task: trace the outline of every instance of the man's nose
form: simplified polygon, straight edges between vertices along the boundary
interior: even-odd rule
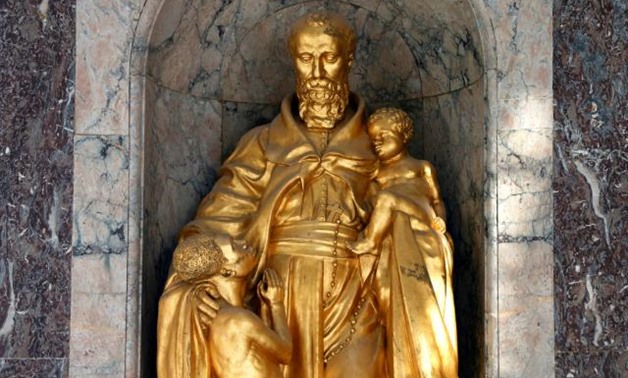
[[[312,70],[312,77],[315,78],[321,78],[325,77],[325,71],[323,62],[319,59],[314,59]]]

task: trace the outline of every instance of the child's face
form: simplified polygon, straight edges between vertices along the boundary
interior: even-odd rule
[[[256,254],[253,248],[249,246],[248,247],[244,241],[230,239],[230,243],[231,249],[225,248],[227,251],[223,250],[223,254],[227,260],[226,265],[236,272],[234,277],[241,277],[245,278],[249,276],[252,271],[257,267],[257,261]]]
[[[226,236],[220,236],[216,237],[217,244],[221,247],[223,254],[227,261],[223,265],[219,273],[212,276],[211,280],[215,285],[223,298],[233,305],[241,306],[246,288],[246,280],[257,265],[257,257],[254,249],[248,246],[243,242],[234,240]]]
[[[368,126],[368,132],[371,139],[374,150],[379,159],[384,161],[394,157],[405,149],[402,136],[392,128],[388,120],[384,119],[379,119]]]

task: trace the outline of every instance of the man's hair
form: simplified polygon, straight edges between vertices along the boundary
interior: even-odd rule
[[[199,234],[190,236],[179,243],[175,251],[173,259],[173,266],[175,270],[184,280],[189,281],[200,278],[208,278],[218,273],[227,260],[224,255],[222,250],[214,240],[215,236],[212,234]]]
[[[296,43],[296,37],[304,31],[313,29],[321,33],[329,35],[342,41],[343,49],[343,53],[348,56],[354,54],[356,47],[356,35],[354,31],[344,18],[336,14],[324,12],[325,13],[318,13],[308,14],[300,18],[293,23],[290,29],[288,40],[288,46],[291,54],[295,51]]]
[[[384,119],[388,122],[392,130],[402,136],[404,145],[412,138],[414,132],[412,120],[406,112],[397,108],[381,108],[374,112],[368,119],[368,127],[369,127],[379,120]]]

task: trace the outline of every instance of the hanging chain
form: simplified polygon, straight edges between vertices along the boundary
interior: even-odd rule
[[[350,321],[351,327],[349,333],[343,341],[330,353],[328,357],[324,358],[324,363],[327,364],[330,360],[341,352],[351,341],[353,336],[356,332],[357,319],[359,315],[365,301],[365,297],[361,297],[355,308]]]
[[[338,255],[338,238],[341,221],[339,218],[335,221],[336,225],[334,230],[334,234],[332,256],[333,258],[332,263],[331,280],[329,289],[326,291],[325,296],[323,300],[323,308],[325,308],[329,305],[329,301],[332,295],[332,292],[335,288],[336,284],[336,280],[338,265],[337,257]]]
[[[336,280],[338,265],[338,243],[339,229],[341,224],[341,220],[337,218],[334,233],[332,256],[333,255],[330,287],[326,292],[322,304],[324,309],[329,305],[333,290],[334,290],[337,284]],[[324,363],[327,364],[329,360],[336,356],[338,354],[351,342],[352,338],[356,331],[357,319],[362,309],[365,300],[362,296],[355,307],[350,320],[350,328],[349,333],[341,343],[324,359]]]

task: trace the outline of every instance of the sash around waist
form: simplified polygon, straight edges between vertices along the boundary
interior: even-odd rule
[[[358,236],[358,232],[355,228],[340,224],[326,222],[308,221],[276,226],[271,229],[269,242],[271,248],[272,254],[278,254],[301,255],[312,257],[334,257],[333,251],[335,247],[337,258],[355,258],[357,256],[347,249],[345,243],[357,240]]]

